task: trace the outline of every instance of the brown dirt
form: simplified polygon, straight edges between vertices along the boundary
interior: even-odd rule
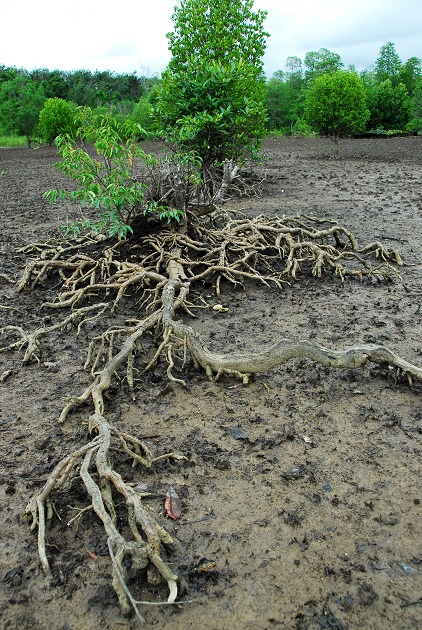
[[[148,476],[135,468],[134,481],[147,482],[154,495],[148,504],[155,517],[174,535],[178,543],[169,560],[181,579],[184,605],[142,608],[148,627],[222,629],[405,629],[422,628],[421,386],[397,381],[392,370],[371,367],[370,372],[327,369],[301,360],[256,377],[246,388],[229,378],[213,384],[202,374],[191,374],[187,391],[168,383],[159,367],[139,385],[135,403],[118,383],[109,394],[110,417],[131,433],[147,438],[155,454],[173,450],[188,456],[188,462],[161,461]],[[417,365],[421,365],[422,137],[342,141],[342,159],[332,160],[333,147],[328,140],[299,139],[266,140],[267,180],[262,197],[231,202],[230,208],[252,213],[308,214],[335,219],[355,232],[361,241],[379,239],[398,247],[404,256],[403,285],[396,281],[386,286],[327,278],[319,281],[304,274],[294,286],[287,286],[283,293],[253,286],[244,291],[224,287],[222,299],[229,312],[202,311],[201,318],[193,323],[212,349],[254,350],[282,336],[311,338],[333,348],[368,342],[382,343]],[[0,493],[1,525],[0,622],[2,629],[79,630],[137,628],[137,621],[122,618],[111,583],[111,571],[103,532],[92,513],[85,514],[79,527],[66,523],[88,502],[76,479],[54,499],[56,513],[48,532],[48,551],[55,579],[45,580],[38,565],[36,536],[21,519],[28,500],[60,459],[87,440],[87,429],[76,412],[60,427],[55,422],[68,396],[80,393],[89,378],[82,368],[89,330],[77,338],[71,330],[45,340],[39,362],[22,367],[20,352],[1,354],[0,374],[12,369],[11,376],[0,385]],[[0,272],[18,279],[26,258],[15,249],[55,234],[72,209],[52,208],[42,199],[42,191],[64,183],[50,165],[57,159],[53,148],[0,150]],[[39,308],[42,301],[54,294],[54,277],[43,286],[16,296],[14,286],[0,279],[0,304],[19,310],[0,309],[1,321],[33,329],[53,315]],[[163,505],[167,485],[174,486],[182,499],[183,517],[175,523],[164,516]],[[154,599],[165,599],[165,589],[158,590]],[[213,288],[204,286],[205,297]],[[152,592],[144,586],[144,598]]]

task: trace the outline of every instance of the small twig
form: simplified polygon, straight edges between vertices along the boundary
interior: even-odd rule
[[[71,506],[68,507],[73,510],[77,510],[78,514],[72,518],[67,522],[67,526],[71,526],[69,525],[78,519],[82,518],[83,513],[90,511],[93,509],[93,505],[89,505],[84,508],[79,508]]]

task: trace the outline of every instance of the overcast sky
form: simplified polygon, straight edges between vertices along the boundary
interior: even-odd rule
[[[170,59],[165,34],[172,30],[171,14],[178,0],[127,0],[109,3],[105,0],[9,0],[1,3],[0,65],[22,67],[27,69],[42,68],[66,70],[108,70],[118,73],[136,73],[149,76],[161,73]],[[345,66],[352,64],[361,70],[374,64],[382,46],[389,41],[395,42],[396,50],[404,63],[410,56],[422,57],[422,0],[266,0],[255,0],[254,7],[268,10],[266,29],[270,34],[267,52],[264,59],[266,75],[269,79],[276,70],[285,70],[285,61],[288,56],[299,56],[302,60],[307,52],[326,48],[340,55]]]

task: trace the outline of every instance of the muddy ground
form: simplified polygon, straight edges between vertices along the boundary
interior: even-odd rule
[[[108,395],[109,417],[128,431],[145,438],[155,454],[172,450],[187,456],[188,461],[160,461],[149,474],[135,468],[134,481],[147,483],[153,495],[147,502],[153,514],[174,536],[178,544],[168,559],[181,581],[181,606],[143,607],[147,627],[207,629],[422,629],[422,548],[421,385],[397,379],[393,370],[373,366],[369,371],[327,369],[305,361],[295,361],[255,378],[247,387],[230,378],[211,384],[203,374],[191,373],[187,390],[167,382],[163,366],[138,384],[136,402],[117,384]],[[320,281],[305,274],[281,292],[252,285],[244,291],[223,287],[224,314],[207,309],[193,324],[213,350],[254,350],[285,335],[316,340],[333,349],[360,343],[382,343],[417,365],[422,365],[422,188],[422,137],[341,141],[342,159],[334,160],[331,142],[321,139],[272,139],[265,142],[268,169],[262,197],[232,201],[227,208],[254,214],[301,214],[336,219],[354,232],[362,242],[376,239],[398,248],[404,256],[403,280],[384,285],[327,277]],[[74,329],[44,340],[39,361],[23,367],[19,351],[0,354],[0,375],[11,369],[11,375],[0,384],[0,627],[5,629],[80,630],[138,628],[139,622],[121,617],[111,582],[111,572],[104,533],[92,513],[85,513],[79,525],[67,523],[88,501],[76,478],[55,498],[55,515],[48,532],[48,551],[55,579],[46,581],[38,565],[36,535],[22,519],[28,499],[41,486],[56,463],[88,438],[83,412],[74,412],[62,427],[55,423],[68,396],[80,393],[89,379],[83,367],[90,330],[76,338]],[[48,206],[42,197],[43,190],[63,184],[62,176],[50,167],[57,158],[54,148],[0,149],[0,272],[18,280],[27,257],[18,248],[57,235],[58,228],[75,210]],[[17,295],[12,284],[0,279],[0,314],[3,324],[17,324],[29,331],[51,319],[39,305],[54,293],[54,277],[32,291]],[[183,517],[175,523],[166,517],[163,507],[167,486],[174,486],[182,499]],[[166,599],[165,587],[154,592],[143,586],[142,599]],[[204,297],[213,303],[212,288],[204,286]]]

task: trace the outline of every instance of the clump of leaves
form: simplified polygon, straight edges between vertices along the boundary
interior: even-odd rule
[[[87,232],[125,238],[132,230],[130,222],[136,214],[153,214],[159,218],[179,221],[183,214],[180,210],[163,206],[149,197],[147,184],[138,175],[138,167],[141,162],[149,171],[156,167],[157,159],[154,155],[148,154],[139,146],[138,138],[146,133],[139,125],[129,120],[121,122],[108,113],[96,113],[88,108],[78,108],[77,115],[79,126],[74,137],[68,134],[59,135],[55,141],[62,160],[54,165],[56,169],[66,174],[77,186],[72,190],[48,190],[43,196],[50,202],[71,200],[83,207],[89,207],[97,211],[94,220],[89,218],[66,225],[63,231],[76,237],[82,232]]]

